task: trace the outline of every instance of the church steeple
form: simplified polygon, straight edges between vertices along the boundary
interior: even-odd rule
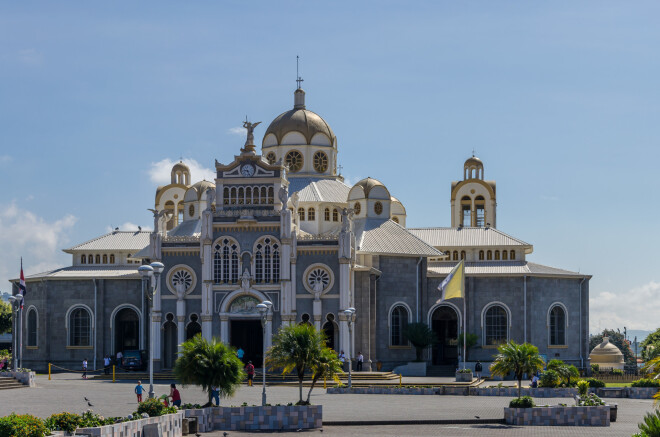
[[[496,227],[496,182],[484,180],[484,166],[482,161],[473,154],[464,162],[464,173],[462,181],[456,181],[452,183],[451,198],[452,215],[451,220],[452,227]]]

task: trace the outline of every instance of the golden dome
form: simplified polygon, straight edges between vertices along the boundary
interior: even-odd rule
[[[295,96],[296,103],[293,109],[285,112],[276,117],[271,123],[264,134],[264,138],[263,145],[267,136],[272,133],[276,138],[277,145],[281,145],[285,135],[291,132],[298,132],[304,136],[307,144],[311,144],[313,138],[316,134],[321,133],[325,135],[329,140],[331,145],[335,145],[336,138],[332,130],[322,117],[311,111],[305,109],[304,98],[304,91],[301,89],[296,89]]]
[[[189,188],[188,191],[193,190],[195,190],[197,196],[197,200],[200,200],[202,196],[206,191],[207,189],[211,188],[215,189],[215,184],[209,181],[204,180],[196,183]]]
[[[175,184],[190,185],[190,169],[186,164],[180,161],[174,165],[171,171],[171,183]]]
[[[361,180],[354,185],[353,188],[357,187],[361,187],[364,193],[364,197],[367,198],[369,197],[369,193],[374,187],[381,186],[387,191],[387,188],[379,181],[372,178],[368,177]]]
[[[477,157],[473,155],[465,161],[464,168],[470,167],[483,167],[483,162]]]
[[[184,171],[189,172],[190,170],[188,166],[184,163],[181,161],[180,161],[173,166],[172,170],[173,172],[178,171]]]
[[[624,364],[624,356],[617,346],[609,342],[609,338],[604,336],[603,342],[594,348],[589,355],[592,364]]]

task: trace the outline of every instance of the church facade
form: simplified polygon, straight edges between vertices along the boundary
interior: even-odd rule
[[[246,352],[246,358],[258,364],[280,326],[307,322],[326,332],[329,346],[355,356],[359,351],[365,356],[365,370],[388,369],[415,359],[415,352],[402,334],[407,323],[426,322],[440,340],[424,355],[429,365],[454,366],[462,358],[458,338],[465,320],[468,333],[477,335],[477,344],[468,351],[468,361],[490,361],[498,345],[509,340],[532,342],[550,359],[558,358],[584,368],[588,355],[589,276],[528,262],[534,246],[500,231],[496,225],[496,183],[484,179],[484,164],[474,156],[465,161],[461,180],[451,184],[451,227],[406,228],[406,207],[379,181],[368,177],[349,187],[337,171],[338,141],[326,120],[305,107],[305,92],[299,88],[294,92],[294,107],[275,118],[264,132],[260,154],[254,143],[254,131],[258,124],[246,122],[247,141],[236,155],[215,163],[216,180],[192,183],[189,169],[182,161],[173,166],[169,185],[158,187],[153,206],[154,230],[131,232],[117,230],[64,251],[72,255],[72,266],[26,277],[28,290],[23,319],[23,366],[43,370],[49,362],[76,369],[85,357],[91,366],[102,367],[103,356],[127,350],[147,350],[153,334],[155,370],[172,368],[179,344],[198,333],[207,338],[216,337]],[[460,260],[465,260],[466,298],[441,301],[438,286]],[[157,260],[165,265],[162,274],[144,285],[136,269]],[[273,303],[264,335],[256,305],[266,300]],[[351,330],[343,310],[356,308],[356,319]],[[150,286],[156,286],[152,301]]]

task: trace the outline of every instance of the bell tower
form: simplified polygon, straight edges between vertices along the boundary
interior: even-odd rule
[[[451,194],[451,227],[496,227],[496,181],[484,181],[484,165],[480,159],[473,155],[464,162],[464,177],[462,181],[452,181]]]

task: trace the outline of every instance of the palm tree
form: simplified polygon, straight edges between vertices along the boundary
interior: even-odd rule
[[[299,386],[299,398],[298,405],[306,405],[302,393],[304,375],[307,369],[313,369],[325,347],[325,335],[313,326],[306,324],[302,324],[283,327],[273,339],[273,345],[269,350],[267,354],[267,365],[270,367],[282,368],[282,374],[285,375],[295,370],[298,378]]]
[[[182,349],[173,369],[176,379],[183,385],[198,385],[208,393],[209,401],[204,407],[212,405],[212,387],[218,387],[220,397],[229,397],[233,396],[237,388],[245,378],[242,361],[236,356],[235,350],[215,338],[209,341],[199,334],[181,345]]]
[[[490,367],[491,374],[498,375],[503,377],[513,372],[518,382],[518,397],[521,397],[521,386],[524,373],[532,374],[543,369],[545,364],[538,352],[538,347],[528,343],[518,344],[513,341],[499,345],[498,353]]]
[[[575,366],[567,364],[560,360],[553,359],[548,362],[547,367],[548,370],[553,370],[559,375],[562,380],[566,382],[566,386],[570,387],[571,382],[571,378],[579,378],[580,375],[578,370]]]
[[[324,347],[312,366],[313,370],[313,377],[310,389],[307,398],[307,404],[310,404],[310,398],[312,390],[317,382],[321,378],[330,378],[339,384],[340,380],[337,374],[339,373],[343,373],[342,363],[338,358],[336,352],[328,347]]]
[[[420,322],[410,323],[404,327],[403,332],[404,337],[415,347],[416,353],[416,362],[421,362],[424,349],[438,342],[436,334],[429,328],[427,324]]]

